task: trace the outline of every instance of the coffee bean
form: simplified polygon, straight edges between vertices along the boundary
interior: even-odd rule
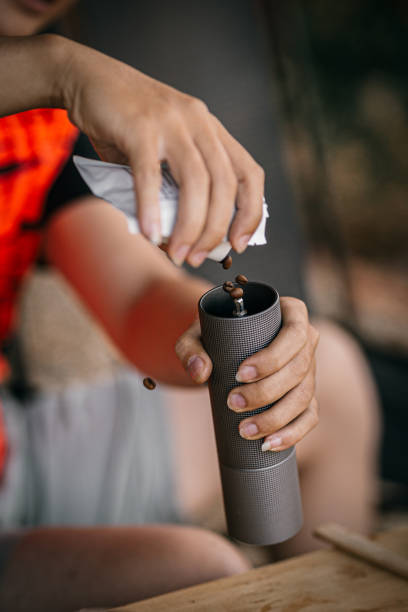
[[[155,389],[156,385],[156,383],[152,378],[148,377],[147,377],[143,379],[143,384],[147,389],[151,390]]]
[[[238,299],[243,297],[243,289],[239,287],[236,287],[230,292],[230,296],[234,299]]]
[[[232,264],[232,257],[229,255],[227,255],[221,262],[224,270],[225,269],[226,270],[230,268]]]
[[[247,277],[241,274],[238,274],[235,279],[236,282],[242,285],[244,285],[249,282],[248,281]]]
[[[232,281],[225,281],[223,285],[224,292],[225,291],[229,293],[233,290],[235,286],[234,285]]]

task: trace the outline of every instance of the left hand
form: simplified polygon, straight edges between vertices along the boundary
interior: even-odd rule
[[[307,309],[304,303],[296,298],[286,297],[280,299],[282,317],[282,327],[277,337],[265,348],[245,359],[241,364],[236,375],[237,382],[246,384],[235,387],[229,394],[227,402],[230,409],[238,413],[251,411],[269,404],[275,403],[270,409],[242,420],[239,427],[240,435],[249,440],[264,438],[262,450],[280,451],[288,448],[302,439],[318,422],[318,407],[315,395],[315,352],[318,342],[319,334],[309,321]],[[200,326],[197,320],[179,339],[176,345],[176,352],[180,360],[195,382],[202,383],[208,380],[212,369],[212,363],[200,340]]]
[[[180,265],[185,261],[197,268],[226,235],[235,251],[242,254],[261,220],[264,188],[264,171],[249,154],[228,132],[216,117],[210,113],[204,102],[156,80],[125,64],[87,47],[64,39],[59,39],[65,60],[56,80],[64,108],[68,110],[71,121],[89,136],[102,159],[110,162],[127,163],[131,166],[137,202],[136,214],[142,233],[157,245],[161,242],[159,192],[162,178],[160,162],[167,161],[179,188],[179,202],[177,218],[168,243],[168,253],[175,264]]]

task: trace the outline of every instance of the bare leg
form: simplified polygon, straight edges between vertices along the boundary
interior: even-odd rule
[[[202,519],[208,524],[208,514],[213,515],[214,507],[216,516],[220,519],[218,525],[210,525],[222,529],[224,525],[221,487],[215,441],[208,390],[205,386],[201,389],[169,389],[166,399],[168,412],[170,417],[171,436],[175,469],[175,479],[180,506],[184,514],[188,519],[201,524]]]
[[[363,534],[372,531],[375,518],[374,509],[376,497],[377,454],[380,429],[378,403],[375,387],[363,355],[356,342],[338,327],[327,322],[319,322],[315,324],[321,334],[317,354],[317,397],[320,407],[320,423],[296,446],[300,475],[305,520],[303,529],[297,536],[276,548],[279,558],[310,551],[323,545],[311,535],[315,526],[328,521],[336,521]]]
[[[220,537],[196,528],[169,526],[147,526],[130,528],[39,529],[27,534],[17,543],[0,582],[0,609],[9,612],[69,612],[87,607],[111,607],[224,576],[246,571],[250,566],[236,548]]]

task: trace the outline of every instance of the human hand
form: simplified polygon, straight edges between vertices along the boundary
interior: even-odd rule
[[[137,217],[143,234],[155,243],[160,243],[160,215],[158,195],[161,181],[160,162],[166,160],[180,188],[178,216],[168,246],[168,254],[178,266],[186,259],[193,266],[199,266],[211,251],[228,234],[232,247],[239,253],[244,251],[251,236],[261,220],[264,185],[264,171],[208,110],[204,103],[153,79],[125,64],[79,44],[68,41],[69,45],[66,65],[60,76],[59,85],[63,93],[63,99],[71,120],[90,137],[102,159],[113,162],[128,163],[132,168],[138,205]],[[229,230],[235,205],[238,209]]]
[[[316,329],[310,324],[306,307],[302,301],[289,297],[280,298],[282,317],[282,327],[278,335],[269,346],[244,360],[240,365],[236,378],[238,382],[247,384],[235,387],[228,395],[228,407],[238,413],[250,411],[274,403],[271,408],[259,414],[243,419],[240,423],[240,435],[250,440],[264,438],[262,450],[280,451],[290,447],[303,438],[318,423],[318,406],[315,397],[315,353],[319,335]],[[212,369],[211,361],[200,341],[200,326],[197,320],[180,338],[176,345],[176,352],[180,360],[195,382],[202,383],[208,380]]]

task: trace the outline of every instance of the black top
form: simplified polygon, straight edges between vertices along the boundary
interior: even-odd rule
[[[77,198],[88,195],[91,195],[91,191],[82,178],[76,168],[74,164],[71,156],[65,164],[49,192],[44,208],[43,214],[40,222],[42,226],[45,225],[54,213],[73,202]],[[76,141],[73,151],[73,155],[79,155],[90,158],[98,159],[96,152],[85,134],[81,134]]]

